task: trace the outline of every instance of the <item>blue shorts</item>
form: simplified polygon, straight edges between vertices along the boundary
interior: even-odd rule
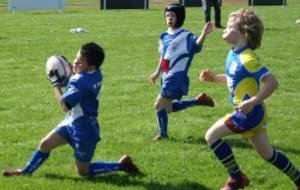
[[[261,131],[265,131],[267,115],[263,104],[262,104],[255,106],[251,112],[246,115],[241,114],[240,112],[236,111],[224,117],[224,122],[227,127],[232,131],[237,134],[241,134],[246,137],[250,137],[254,136],[257,132]]]
[[[99,130],[96,132],[95,130],[95,134],[92,134],[88,132],[82,132],[87,129],[79,129],[72,124],[68,124],[70,125],[58,125],[54,130],[54,131],[66,140],[70,144],[74,151],[74,157],[79,161],[88,163],[91,162],[93,156],[96,148],[97,143],[101,140],[98,134]]]
[[[189,80],[187,76],[186,75],[176,74],[171,74],[173,75],[168,75],[162,80],[162,84],[160,94],[162,97],[170,99],[175,99],[180,100],[182,97],[183,96],[188,94],[189,86]]]

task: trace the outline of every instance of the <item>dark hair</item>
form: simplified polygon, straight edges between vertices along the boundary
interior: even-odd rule
[[[164,16],[167,11],[171,11],[175,13],[176,15],[176,21],[175,28],[179,28],[180,27],[184,24],[185,18],[185,7],[179,3],[171,3],[167,4],[164,11]]]
[[[86,58],[89,65],[95,65],[98,69],[101,66],[104,60],[105,56],[104,50],[97,44],[93,42],[89,42],[91,43],[82,44],[80,52],[82,56]]]

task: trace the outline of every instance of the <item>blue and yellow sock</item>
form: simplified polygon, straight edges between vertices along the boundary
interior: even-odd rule
[[[284,154],[274,149],[273,155],[268,161],[272,164],[277,168],[287,175],[295,184],[296,186],[300,186],[300,171],[295,168],[294,164],[292,164]]]
[[[233,153],[230,147],[227,143],[220,139],[219,139],[210,146],[216,156],[221,162],[227,170],[229,174],[232,178],[236,179],[240,177],[240,170],[239,166],[236,161],[234,157]]]

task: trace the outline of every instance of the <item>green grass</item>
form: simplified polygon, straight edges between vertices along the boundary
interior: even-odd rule
[[[99,120],[101,125],[101,135],[103,139],[97,149],[94,159],[109,160],[117,160],[124,153],[130,154],[144,172],[143,176],[131,177],[123,173],[106,175],[90,180],[79,177],[76,173],[72,150],[67,146],[54,150],[49,160],[31,177],[9,178],[0,177],[0,190],[32,190],[43,189],[67,190],[106,189],[187,190],[191,189],[210,190],[218,189],[224,182],[227,176],[223,168],[214,157],[205,143],[204,134],[208,127],[230,110],[227,99],[228,95],[227,87],[215,84],[199,83],[197,79],[200,70],[206,68],[223,72],[223,63],[230,46],[224,43],[220,38],[222,31],[217,31],[209,36],[201,53],[196,56],[189,74],[191,79],[190,95],[185,98],[196,96],[199,92],[205,91],[216,99],[216,107],[211,109],[200,107],[169,115],[171,141],[155,143],[150,140],[156,134],[156,122],[153,104],[160,86],[150,87],[147,82],[148,75],[155,69],[159,55],[157,51],[157,43],[159,34],[166,29],[162,16],[162,8],[155,8],[148,10],[118,10],[100,11],[96,8],[68,8],[61,15],[56,11],[17,11],[16,15],[5,9],[0,9],[0,78],[0,170],[11,168],[21,167],[26,163],[32,152],[38,145],[40,140],[62,119],[64,114],[58,109],[51,88],[44,71],[45,61],[51,54],[60,53],[72,60],[82,42],[94,41],[101,44],[106,50],[107,58],[103,66],[104,82],[100,98],[101,103]],[[264,20],[266,29],[262,48],[256,51],[280,82],[280,87],[271,98],[266,101],[270,117],[269,136],[273,145],[284,152],[295,163],[300,167],[299,130],[300,68],[299,42],[300,34],[300,25],[295,25],[300,6],[296,5],[284,7],[254,7]],[[237,137],[228,137],[228,141],[233,146],[236,157],[243,169],[252,179],[252,185],[247,189],[264,190],[274,190],[293,189],[293,185],[285,176],[261,159],[256,154],[247,141]],[[196,8],[188,8],[185,27],[199,35],[204,22],[203,11]],[[242,6],[225,4],[222,8],[223,23],[225,24],[228,13]],[[77,27],[85,27],[90,32],[83,34],[71,34],[69,30]]]
[[[68,4],[77,3],[93,3],[97,4],[102,0],[98,1],[100,0],[65,0],[65,2],[68,6]],[[297,0],[286,0],[287,4],[290,5],[296,5],[298,4],[299,6],[299,1]],[[166,2],[177,1],[175,0],[149,0],[150,4],[152,3],[161,2]],[[0,0],[0,4],[8,4],[9,0]],[[230,1],[231,0],[224,0],[222,1],[226,3]],[[246,0],[240,0],[243,2],[249,2]]]

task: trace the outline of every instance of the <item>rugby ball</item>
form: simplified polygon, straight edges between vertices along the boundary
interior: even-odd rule
[[[61,87],[65,87],[67,85],[68,81],[72,74],[71,66],[70,65],[65,57],[60,55],[54,55],[50,57],[49,57],[46,62],[46,74],[49,75],[50,71],[53,70],[57,70],[58,74],[59,77],[63,79],[60,85]]]

